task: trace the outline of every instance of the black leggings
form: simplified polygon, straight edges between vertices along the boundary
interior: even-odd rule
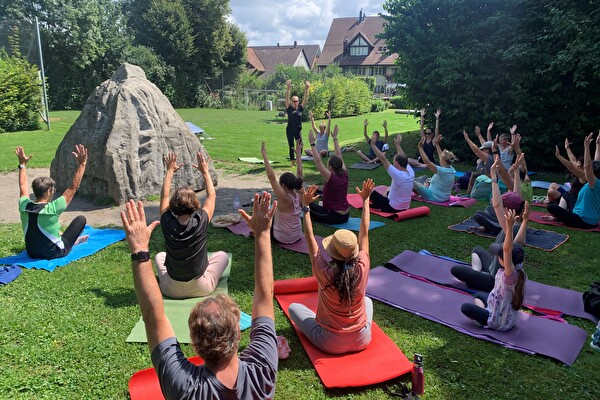
[[[482,271],[480,272],[474,270],[469,266],[458,265],[451,268],[452,275],[466,284],[469,288],[480,291],[489,292],[493,289],[495,282],[495,277],[491,275],[489,270],[490,266],[494,261],[494,257],[486,250],[480,247],[477,247],[472,251],[479,256],[482,266]]]
[[[396,213],[403,210],[397,210],[390,206],[389,202],[389,198],[383,195],[376,191],[372,191],[370,196],[371,206],[372,208],[381,210],[381,211],[389,213]]]
[[[461,312],[469,318],[474,320],[485,327],[488,324],[489,312],[486,308],[483,308],[473,303],[464,303],[461,307]],[[479,299],[487,306],[488,293],[483,292],[479,292],[474,295],[475,298]]]
[[[311,218],[315,221],[327,224],[340,224],[344,223],[348,221],[351,213],[342,214],[332,210],[330,210],[314,202],[310,204],[310,212]]]
[[[63,257],[69,254],[79,236],[85,227],[86,219],[84,216],[78,216],[74,218],[61,236],[64,247],[62,249],[48,239],[46,237],[44,242],[40,243],[47,243],[47,245],[35,245],[29,246],[26,242],[26,247],[28,255],[33,258],[46,259],[48,260]]]
[[[582,220],[580,216],[574,213],[569,211],[562,208],[556,203],[552,203],[547,206],[548,212],[552,214],[557,220],[562,222],[566,225],[572,227],[583,229],[593,229],[596,225],[589,224]]]
[[[301,131],[293,131],[289,129],[286,129],[286,135],[288,143],[289,149],[289,157],[291,161],[295,160],[295,144],[297,140],[301,139]]]

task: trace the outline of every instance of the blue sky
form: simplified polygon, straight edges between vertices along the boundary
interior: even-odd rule
[[[357,17],[361,8],[369,16],[374,16],[383,11],[383,2],[360,0],[324,0],[316,1],[310,0],[299,2],[264,0],[231,0],[230,5],[232,12],[230,17],[245,33],[251,46],[286,44],[292,44],[296,41],[300,44],[319,44],[323,46],[333,18],[342,17]]]

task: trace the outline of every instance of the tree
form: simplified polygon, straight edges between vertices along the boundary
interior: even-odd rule
[[[531,0],[388,0],[384,7],[389,13],[383,35],[390,51],[399,53],[399,78],[402,83],[407,83],[407,98],[418,107],[433,109],[440,107],[444,110],[442,130],[449,146],[463,155],[467,154],[460,132],[476,125],[487,126],[488,121],[494,121],[497,133],[508,132],[508,127],[516,123],[523,136],[523,146],[532,164],[543,167],[554,166],[553,147],[568,133],[573,137],[573,130],[580,134],[596,128],[600,122],[598,110],[599,95],[591,89],[600,83],[597,65],[600,58],[600,49],[595,40],[599,29],[600,15],[592,2],[571,2],[564,0],[538,2]],[[433,111],[426,115],[432,119]]]

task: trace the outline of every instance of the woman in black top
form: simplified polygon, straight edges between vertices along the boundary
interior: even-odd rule
[[[290,98],[292,84],[290,79],[286,81],[286,93],[285,103],[288,120],[286,129],[286,133],[289,149],[289,159],[290,157],[292,167],[295,166],[295,154],[294,145],[296,141],[301,140],[302,120],[302,114],[308,98],[308,93],[310,85],[310,81],[306,81],[302,103],[300,103],[298,96],[295,95]]]

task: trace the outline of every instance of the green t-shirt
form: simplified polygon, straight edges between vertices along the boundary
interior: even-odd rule
[[[66,210],[67,206],[66,200],[62,195],[60,197],[53,201],[46,204],[38,215],[38,226],[47,237],[55,243],[61,240],[59,218],[60,214]],[[26,210],[26,208],[29,203],[33,203],[28,196],[24,196],[19,199],[19,209],[23,230],[25,233],[27,231],[29,220],[29,214]]]

